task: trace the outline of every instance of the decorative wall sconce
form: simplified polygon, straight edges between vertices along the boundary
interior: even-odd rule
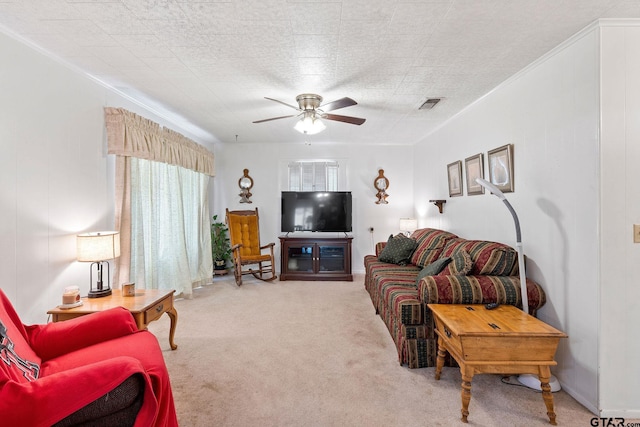
[[[250,198],[253,194],[249,191],[253,186],[253,179],[248,175],[249,170],[244,168],[243,172],[243,176],[239,179],[238,184],[242,192],[238,195],[242,197],[241,198],[240,203],[252,203]]]
[[[443,206],[445,202],[446,204],[446,200],[429,200],[429,202],[430,202],[437,206],[439,210],[439,213],[442,214],[443,212]]]
[[[376,195],[378,199],[375,203],[378,204],[389,204],[386,200],[388,196],[386,190],[389,186],[389,181],[384,175],[384,170],[379,168],[379,175],[375,178],[374,182],[374,186],[377,191]]]

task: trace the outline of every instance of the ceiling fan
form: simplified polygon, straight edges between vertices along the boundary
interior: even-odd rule
[[[300,132],[306,134],[313,134],[318,133],[327,128],[320,119],[332,120],[357,125],[362,125],[367,119],[341,115],[331,114],[327,112],[343,108],[358,104],[352,98],[345,97],[322,105],[323,96],[307,93],[298,95],[296,99],[298,107],[294,106],[273,98],[265,97],[267,99],[297,110],[297,114],[276,117],[255,121],[252,123],[259,123],[286,118],[295,117],[300,117],[294,128]]]

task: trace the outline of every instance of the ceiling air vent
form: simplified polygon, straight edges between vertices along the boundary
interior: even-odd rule
[[[429,98],[418,108],[421,110],[427,110],[432,109],[435,105],[441,101],[441,98]]]

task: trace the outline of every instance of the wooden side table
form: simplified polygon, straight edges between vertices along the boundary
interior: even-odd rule
[[[120,306],[130,311],[134,318],[139,330],[147,329],[147,326],[150,322],[158,319],[165,313],[170,317],[171,322],[169,336],[170,349],[174,350],[178,347],[174,342],[174,337],[177,321],[177,312],[174,306],[174,290],[159,290],[155,289],[141,290],[136,290],[135,296],[122,296],[121,290],[115,289],[110,296],[98,298],[84,298],[81,306],[69,309],[64,309],[57,307],[46,312],[52,316],[52,321],[56,322],[70,319]]]
[[[556,416],[549,381],[551,375],[549,367],[558,364],[553,360],[560,338],[568,337],[564,333],[525,313],[514,306],[502,305],[491,311],[480,305],[428,304],[434,315],[438,340],[438,353],[435,376],[438,381],[444,364],[445,352],[449,352],[459,365],[462,377],[462,389],[461,393],[462,407],[462,421],[466,423],[469,412],[468,408],[471,396],[471,382],[474,375],[482,373],[513,374],[536,374],[541,382],[542,396],[545,403],[550,424],[556,425]]]

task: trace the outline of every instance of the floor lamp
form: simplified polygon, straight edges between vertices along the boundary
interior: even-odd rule
[[[520,225],[518,217],[515,211],[503,193],[496,186],[481,178],[476,178],[476,182],[485,188],[504,202],[504,203],[509,210],[514,219],[516,231],[516,247],[518,256],[521,291],[522,308],[525,313],[529,313],[528,298],[526,283],[525,267]]]
[[[526,282],[526,277],[523,248],[521,236],[521,232],[519,220],[515,211],[500,189],[493,184],[481,178],[476,178],[476,182],[503,201],[510,212],[514,220],[516,231],[516,246],[518,257],[520,279],[522,307],[525,313],[529,313],[529,309]],[[530,374],[522,374],[518,376],[518,381],[522,384],[532,389],[541,390],[539,379],[535,376]],[[552,392],[560,391],[560,384],[554,376],[551,376],[549,382]]]

